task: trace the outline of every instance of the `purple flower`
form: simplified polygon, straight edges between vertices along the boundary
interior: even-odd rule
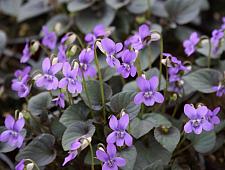
[[[220,107],[216,107],[213,111],[209,109],[208,110],[207,115],[206,113],[206,118],[208,121],[209,122],[213,125],[216,125],[220,123],[220,120],[218,116],[217,115],[220,111]]]
[[[202,130],[209,131],[213,129],[213,125],[207,121],[205,117],[208,111],[208,108],[205,106],[201,106],[196,109],[191,105],[189,104],[185,104],[184,108],[184,112],[186,116],[190,119],[184,126],[184,131],[187,133],[191,133],[192,131],[196,134],[198,134],[202,133]]]
[[[96,152],[97,159],[98,159],[104,163],[102,167],[102,170],[118,170],[118,167],[122,167],[126,165],[126,160],[124,158],[118,157],[116,155],[117,150],[116,149],[115,145],[111,144],[108,144],[107,147],[107,152],[100,149],[99,148]]]
[[[157,88],[159,83],[158,77],[157,76],[153,76],[150,80],[146,80],[145,78],[141,77],[137,78],[137,85],[141,91],[142,92],[138,92],[134,99],[134,103],[138,105],[142,103],[143,103],[147,106],[152,106],[156,103],[163,103],[164,99],[163,95],[159,92],[157,92]]]
[[[219,48],[221,39],[224,37],[224,33],[223,30],[219,29],[220,30],[215,29],[214,31],[213,29],[211,40],[212,46],[212,50],[213,54],[216,54]]]
[[[184,49],[185,47],[185,52],[187,55],[188,56],[189,56],[195,52],[197,44],[199,43],[200,39],[197,33],[195,32],[194,32],[190,35],[189,39],[185,40],[183,43]]]
[[[25,162],[23,158],[17,165],[16,164],[15,170],[24,170],[25,166]]]
[[[216,96],[220,97],[224,95],[225,93],[225,86],[220,83],[218,86],[214,86],[213,85],[212,90],[216,91]]]
[[[59,45],[58,50],[57,59],[58,57],[58,62],[61,63],[67,62],[66,50],[64,46],[63,45]]]
[[[121,51],[123,47],[122,43],[116,43],[112,40],[108,38],[105,38],[101,40],[101,46],[100,50],[102,48],[103,53],[105,53],[106,57],[106,61],[110,67],[118,67],[120,65],[120,61],[118,60],[116,54],[117,56],[117,53]]]
[[[3,131],[0,136],[0,140],[1,142],[5,142],[11,146],[13,147],[15,146],[19,148],[22,146],[24,139],[24,138],[21,133],[22,130],[25,124],[25,122],[24,118],[21,118],[16,121],[15,120],[11,115],[8,115],[5,119],[5,128],[6,126],[7,130]]]
[[[101,24],[98,25],[97,24],[94,28],[92,33],[88,33],[85,37],[85,41],[91,46],[93,47],[94,44],[97,38],[102,37],[108,36],[108,32],[105,26]]]
[[[43,87],[47,89],[48,90],[56,90],[58,86],[58,80],[56,76],[55,76],[57,72],[59,72],[61,69],[63,64],[61,63],[57,63],[53,65],[51,65],[51,62],[49,58],[45,58],[42,63],[42,69],[44,74],[37,79],[36,82],[37,87]]]
[[[124,78],[128,78],[130,74],[133,78],[136,74],[137,70],[135,66],[134,65],[137,55],[136,54],[134,51],[131,51],[127,49],[127,50],[122,51],[119,55],[121,57],[122,61],[122,63],[117,68],[117,72],[123,76]]]
[[[43,26],[42,29],[44,36],[42,40],[42,44],[49,48],[49,49],[53,50],[55,48],[57,40],[57,37],[55,32],[49,32],[48,28],[47,26]]]
[[[88,48],[89,49],[83,49],[80,54],[79,57],[80,66],[79,71],[79,75],[82,76],[82,71],[83,73],[85,78],[89,76],[90,77],[92,78],[96,76],[96,71],[95,69],[91,64],[94,59],[94,51],[92,49]]]
[[[28,66],[26,67],[22,70],[16,70],[14,75],[15,75],[16,78],[20,80],[25,76],[29,74],[31,70],[31,67]]]
[[[55,105],[60,107],[63,108],[65,107],[65,95],[62,93],[60,93],[57,97],[52,100],[52,101]]]
[[[23,50],[23,54],[20,61],[21,63],[25,63],[30,59],[31,55],[30,48],[29,49],[29,44],[27,41],[26,44]]]
[[[59,83],[59,88],[63,88],[67,86],[68,91],[71,93],[81,93],[82,89],[82,84],[77,80],[78,68],[79,67],[72,69],[71,68],[71,67],[69,63],[67,62],[65,63],[64,64],[63,69],[63,73],[65,77],[60,80]]]
[[[81,143],[77,140],[76,141],[72,143],[70,148],[69,155],[66,157],[65,158],[63,163],[63,167],[64,166],[70,161],[74,159],[76,158],[74,157],[76,157],[78,153],[78,149],[81,147]]]
[[[119,120],[113,115],[111,117],[109,123],[110,128],[114,131],[113,132],[109,134],[107,138],[107,142],[108,144],[112,144],[116,143],[117,146],[123,146],[124,144],[124,142],[127,146],[131,146],[132,144],[133,139],[132,139],[131,135],[129,135],[126,131],[127,127],[129,123],[129,118],[128,114],[124,114]]]

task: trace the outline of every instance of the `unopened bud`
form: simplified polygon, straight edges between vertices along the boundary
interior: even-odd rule
[[[52,65],[57,64],[58,63],[58,59],[59,58],[55,57],[52,59]]]
[[[24,113],[20,112],[19,113],[18,119],[23,118],[24,118],[23,114]]]
[[[152,32],[151,37],[151,41],[156,41],[160,40],[161,36],[158,32]]]
[[[62,23],[61,22],[57,22],[54,27],[54,31],[57,33],[60,33],[62,29]]]
[[[76,69],[80,68],[79,67],[79,66],[78,62],[74,62],[73,64],[73,68]]]
[[[65,43],[68,45],[69,44],[71,44],[76,40],[77,36],[75,33],[71,32],[67,33],[67,35],[68,37]]]
[[[33,170],[34,167],[34,163],[33,162],[26,165],[26,170]]]
[[[41,77],[42,75],[43,74],[39,73],[33,76],[33,80],[35,81]]]
[[[106,52],[103,48],[101,42],[98,40],[96,43],[96,45],[99,49],[101,52],[105,54]]]
[[[32,54],[36,53],[38,50],[40,45],[39,41],[35,40],[33,40],[32,42],[31,40],[30,46],[30,50]]]
[[[104,152],[105,152],[104,148],[103,147],[99,147],[98,150],[100,150]]]
[[[176,93],[173,93],[171,97],[169,98],[173,101],[176,101],[178,97]]]
[[[74,45],[69,49],[67,50],[66,54],[69,58],[74,56],[75,55],[77,50],[77,46],[75,45]]]
[[[122,109],[121,112],[121,117],[125,115],[126,114],[125,109]]]
[[[144,77],[142,78],[146,79],[146,75],[144,74],[142,74],[141,77]]]
[[[92,140],[92,138],[90,137],[87,138],[82,140],[81,146],[81,150],[85,149],[91,142]]]

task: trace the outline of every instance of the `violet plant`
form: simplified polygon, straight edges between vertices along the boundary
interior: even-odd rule
[[[224,23],[218,30],[214,30],[211,38],[201,36],[195,32],[191,34],[189,38],[183,42],[184,50],[188,57],[200,53],[204,54],[201,50],[208,41],[207,68],[192,68],[193,63],[185,61],[180,57],[166,52],[163,47],[163,34],[154,29],[151,24],[147,23],[139,26],[136,31],[123,42],[115,42],[112,37],[110,29],[102,25],[95,26],[92,32],[85,35],[84,40],[75,33],[70,32],[59,38],[55,32],[49,31],[47,26],[43,27],[43,37],[39,43],[36,39],[35,44],[26,42],[20,62],[24,64],[24,69],[16,71],[11,86],[13,91],[17,92],[20,99],[25,97],[26,101],[18,119],[18,111],[15,112],[15,118],[11,115],[7,115],[5,119],[5,126],[1,132],[0,139],[6,152],[21,148],[15,158],[17,162],[15,170],[34,169],[63,169],[82,166],[86,169],[119,170],[117,169],[130,170],[146,169],[153,167],[173,167],[178,155],[185,152],[190,148],[194,148],[196,152],[203,153],[209,152],[215,148],[216,139],[212,141],[211,136],[215,137],[222,122],[220,106],[212,106],[208,103],[204,103],[202,95],[208,95],[222,97],[224,93],[225,80],[221,72],[211,67],[211,58],[221,49],[221,41],[224,41]],[[150,64],[147,68],[143,68],[142,54],[143,50],[148,50],[150,58],[152,51],[148,49],[154,44],[160,49],[159,68]],[[43,50],[46,54],[41,58],[42,68],[35,70],[29,66],[30,57],[39,50]],[[207,147],[202,140],[207,140],[214,143]],[[113,83],[109,80],[114,77],[119,77],[119,81]],[[119,83],[124,85],[118,93]],[[177,116],[178,111],[184,113],[181,117]],[[147,160],[143,162],[139,160]]]

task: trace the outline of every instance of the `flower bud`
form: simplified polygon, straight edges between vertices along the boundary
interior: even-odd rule
[[[84,139],[83,138],[81,145],[80,149],[81,148],[82,151],[84,149],[91,143],[92,139],[93,138],[89,137]]]
[[[75,33],[71,32],[67,33],[67,35],[68,36],[66,42],[64,43],[68,45],[69,44],[71,44],[76,40],[77,36]]]
[[[141,77],[144,77],[142,78],[146,79],[146,75],[144,74],[142,74]]]
[[[66,53],[68,57],[73,57],[76,53],[77,49],[77,45],[73,45],[70,49],[68,49]]]
[[[58,58],[57,57],[53,57],[52,61],[52,65],[59,63],[58,62]]]
[[[33,162],[26,165],[26,170],[33,170],[34,167],[34,163]]]
[[[21,112],[19,112],[18,119],[23,118],[24,118],[23,113]]]
[[[34,82],[35,81],[41,77],[43,75],[40,73],[35,74],[33,77]]]
[[[32,54],[36,53],[38,50],[40,45],[39,41],[35,40],[33,40],[32,42],[31,40],[30,46],[30,50]]]
[[[178,97],[176,93],[173,93],[171,97],[169,98],[173,101],[176,101]]]
[[[96,45],[99,49],[101,52],[105,54],[106,52],[103,48],[101,42],[98,40],[96,43]]]
[[[151,35],[151,41],[156,41],[160,40],[161,36],[158,32],[152,32]]]
[[[61,22],[57,22],[54,27],[54,31],[58,34],[61,32],[62,28],[62,23]]]

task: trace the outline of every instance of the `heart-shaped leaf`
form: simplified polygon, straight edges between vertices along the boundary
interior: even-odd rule
[[[87,107],[84,103],[81,102],[77,104],[74,104],[70,106],[65,110],[60,119],[60,122],[66,126],[67,127],[74,123],[74,121],[86,121],[90,110]]]
[[[106,0],[106,3],[113,8],[117,10],[118,9],[122,7],[127,5],[130,1],[131,0]]]
[[[1,11],[6,14],[9,15],[13,16],[17,16],[18,14],[18,12],[22,3],[22,0],[0,0],[0,11]]]
[[[71,12],[75,12],[83,10],[91,6],[95,1],[96,0],[88,0],[90,1],[82,0],[74,0],[72,1],[67,4],[67,9]]]
[[[154,133],[155,139],[166,149],[170,152],[172,153],[176,147],[180,139],[180,133],[178,129],[174,127],[170,127],[172,128],[169,128],[167,133],[165,133],[160,129],[162,128],[155,128]]]
[[[75,122],[68,127],[65,131],[62,138],[62,145],[64,150],[67,151],[69,150],[72,143],[77,139],[81,138],[85,138],[92,137],[95,132],[95,126],[90,122],[75,121]]]
[[[113,68],[106,66],[108,67],[106,67],[102,69],[101,70],[102,75],[103,79],[103,81],[107,81],[113,77],[114,76],[118,75],[117,71],[115,71],[117,70]]]
[[[7,37],[5,33],[5,31],[4,33],[1,29],[0,31],[0,55],[2,53],[6,45],[7,41]]]
[[[135,14],[140,14],[145,12],[151,7],[155,0],[150,0],[152,1],[146,0],[131,0],[131,2],[127,7],[128,11]]]
[[[222,77],[222,74],[218,71],[213,69],[209,69],[205,68],[206,69],[200,69],[189,74],[183,77],[183,78],[186,82],[187,83],[195,89],[203,93],[211,93],[215,91],[211,89],[213,88],[211,87],[218,85],[218,84]]]
[[[127,114],[128,112],[130,119],[132,119],[137,116],[137,115],[139,112],[141,107],[140,105],[136,105],[133,101],[136,94],[137,93],[131,92],[121,92],[116,94],[111,98],[110,103],[110,107],[114,113],[120,113],[123,108]]]
[[[90,81],[87,81],[87,92],[91,103],[91,107],[89,104],[88,97],[87,99],[86,92],[84,90],[82,91],[81,96],[87,106],[88,106],[94,110],[101,110],[102,106],[102,102],[101,95],[100,85],[99,81],[92,80],[88,80]],[[105,101],[107,102],[111,97],[112,95],[112,91],[110,86],[105,83],[103,85]]]
[[[161,160],[158,160],[149,165],[144,168],[143,170],[164,170],[163,164]]]
[[[118,153],[119,156],[125,159],[126,159],[126,165],[123,167],[120,168],[123,170],[133,170],[134,168],[135,160],[136,162],[137,152],[135,146],[131,146],[133,147],[130,147],[126,149],[125,149]]]
[[[16,157],[16,160],[19,161],[23,159],[30,159],[36,162],[38,166],[44,166],[49,164],[54,161],[54,160],[56,156],[56,150],[54,149],[55,137],[49,134],[41,134],[35,138],[24,148],[20,150]]]

